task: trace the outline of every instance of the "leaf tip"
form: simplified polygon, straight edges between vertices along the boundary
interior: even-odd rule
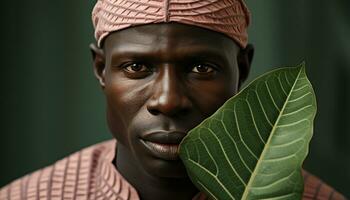
[[[298,66],[298,67],[301,71],[305,72],[306,65],[306,61],[305,60],[301,62]]]

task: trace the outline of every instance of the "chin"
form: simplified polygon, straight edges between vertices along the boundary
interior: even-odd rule
[[[171,161],[159,159],[157,158],[153,158],[153,159],[148,161],[144,167],[145,171],[149,174],[154,177],[163,178],[188,178],[188,175],[185,167],[180,159]]]

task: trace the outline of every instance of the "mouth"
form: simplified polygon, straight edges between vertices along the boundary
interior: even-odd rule
[[[141,138],[141,142],[152,155],[161,159],[170,161],[177,160],[179,159],[178,148],[179,150],[179,145],[183,138],[185,137],[186,133],[182,132],[178,132],[174,131],[175,132],[160,131],[162,132],[153,132],[146,135]]]

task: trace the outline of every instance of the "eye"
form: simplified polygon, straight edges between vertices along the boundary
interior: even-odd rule
[[[150,70],[146,65],[139,63],[131,63],[133,64],[129,64],[125,66],[124,65],[124,70],[128,72],[129,73],[145,72],[149,72]]]
[[[202,74],[206,74],[210,73],[214,71],[214,68],[206,64],[199,64],[197,65],[192,68],[192,72]]]

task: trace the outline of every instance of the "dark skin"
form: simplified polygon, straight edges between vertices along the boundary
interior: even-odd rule
[[[99,48],[92,44],[91,49],[93,54],[95,74],[106,97],[107,107],[107,118],[109,129],[118,142],[116,152],[115,164],[118,170],[129,183],[138,191],[140,198],[145,200],[164,199],[191,199],[199,192],[188,177],[184,167],[176,152],[179,143],[186,133],[212,114],[229,98],[238,92],[241,83],[247,78],[253,54],[253,48],[250,44],[244,49],[240,48],[233,40],[223,34],[193,26],[174,23],[166,24],[151,24],[134,27],[112,33],[104,41],[103,48]]]

